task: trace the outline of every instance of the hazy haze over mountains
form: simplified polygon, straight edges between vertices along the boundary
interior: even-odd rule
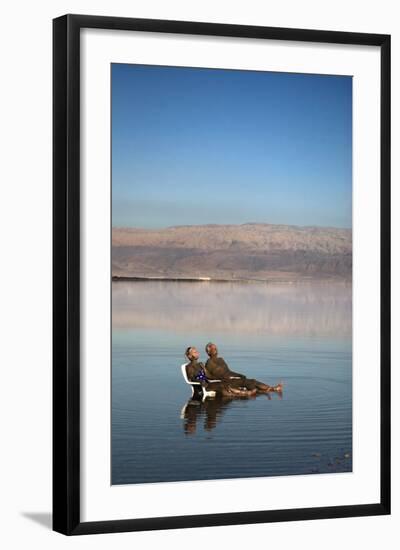
[[[206,277],[231,280],[238,279],[247,279],[277,281],[291,281],[323,279],[351,280],[352,262],[352,229],[308,226],[298,226],[249,223],[241,225],[197,225],[175,226],[162,229],[112,228],[112,277],[179,278],[195,278]]]

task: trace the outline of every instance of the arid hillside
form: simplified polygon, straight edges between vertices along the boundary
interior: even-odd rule
[[[112,277],[177,278],[210,278],[230,280],[241,279],[279,281],[294,281],[312,279],[350,280],[352,268],[352,237],[350,229],[262,224],[248,224],[239,225],[214,225],[178,226],[153,230],[129,228],[112,228]]]

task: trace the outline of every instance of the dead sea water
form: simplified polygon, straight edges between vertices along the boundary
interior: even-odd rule
[[[351,332],[352,292],[350,284],[288,284],[143,281],[112,283],[112,484],[119,484],[345,472],[352,471],[352,349]],[[210,340],[215,342],[231,369],[270,384],[284,381],[284,391],[281,399],[275,394],[235,400],[208,399],[202,403],[191,401],[191,389],[182,378],[180,365],[185,362],[184,351],[188,345],[196,346],[201,353],[201,360],[206,361],[204,346]]]

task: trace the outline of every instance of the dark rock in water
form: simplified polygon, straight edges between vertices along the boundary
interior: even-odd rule
[[[317,452],[313,452],[311,456],[318,458],[322,457],[321,456],[321,453]]]

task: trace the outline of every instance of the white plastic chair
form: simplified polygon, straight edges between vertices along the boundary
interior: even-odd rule
[[[190,381],[187,376],[186,367],[188,363],[186,363],[181,365],[181,369],[183,377],[186,383],[190,385],[192,390],[192,397],[197,393],[201,396],[203,400],[208,397],[215,397],[216,393],[214,390],[207,390],[202,386],[200,382]],[[210,382],[220,382],[220,380],[210,380]]]

